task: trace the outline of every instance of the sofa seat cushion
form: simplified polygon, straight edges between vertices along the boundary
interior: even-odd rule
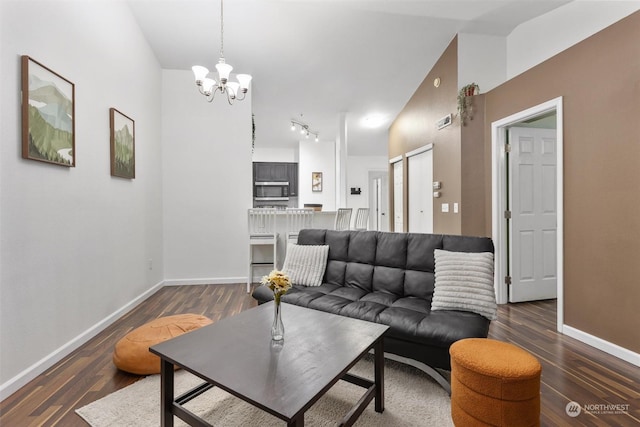
[[[423,313],[400,307],[389,307],[380,314],[378,322],[390,326],[386,334],[392,337],[422,344],[447,348],[454,342],[460,339],[485,335],[487,335],[490,321],[482,316],[474,313],[457,311],[435,311],[427,313]]]
[[[360,288],[331,285],[325,283],[319,287],[294,286],[283,298],[284,302],[335,314],[383,324],[391,326],[386,335],[398,339],[432,346],[436,345],[446,349],[458,339],[487,335],[490,321],[477,313],[443,310],[431,312],[430,301],[415,297],[401,297],[385,292],[367,292]],[[264,293],[265,298],[262,302],[267,301],[271,295]]]

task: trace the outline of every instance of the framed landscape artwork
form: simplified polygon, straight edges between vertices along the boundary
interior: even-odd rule
[[[312,172],[312,192],[322,192],[322,184],[323,186],[322,177],[322,172]]]
[[[21,58],[22,64],[21,84],[22,88],[22,158],[35,160],[70,167],[75,167],[75,88],[73,83],[24,54]]]
[[[110,129],[111,175],[113,176],[132,179],[135,178],[135,124],[133,120],[114,108],[110,108]]]

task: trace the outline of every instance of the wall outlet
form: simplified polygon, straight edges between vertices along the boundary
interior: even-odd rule
[[[153,270],[153,261],[152,259],[148,259],[148,268],[149,270]]]

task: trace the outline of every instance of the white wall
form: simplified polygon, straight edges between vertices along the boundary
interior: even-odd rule
[[[458,38],[458,89],[473,82],[478,84],[480,88],[480,93],[484,93],[492,89],[506,81],[506,38],[502,36],[483,35],[479,34],[459,33]]]
[[[336,148],[334,142],[321,141],[317,143],[302,140],[299,144],[299,163],[298,167],[299,179],[299,206],[302,207],[306,203],[318,203],[323,204],[323,211],[336,211]],[[323,172],[323,192],[312,192],[311,185],[311,178],[312,172]]]
[[[369,171],[377,171],[388,172],[389,166],[387,156],[349,156],[347,159],[347,207],[353,208],[354,216],[357,208],[369,208]],[[361,187],[361,195],[351,195],[350,189],[353,187]]]
[[[2,110],[0,117],[0,230],[0,398],[4,398],[89,337],[104,325],[103,321],[130,304],[161,281],[163,276],[160,136],[160,67],[124,2],[68,2],[2,1],[0,29],[0,103]],[[76,167],[70,168],[21,159],[20,58],[25,53],[75,83]],[[136,178],[131,180],[110,177],[109,107],[115,107],[135,120]],[[148,269],[148,259],[153,259],[153,270]]]
[[[196,283],[241,282],[246,281],[248,252],[247,237],[247,210],[252,204],[251,113],[251,90],[245,100],[230,106],[225,99],[217,98],[210,104],[198,93],[191,71],[175,70],[162,70],[162,116],[163,178],[165,277],[168,283]]]
[[[510,79],[581,41],[612,24],[640,9],[640,1],[607,1],[575,0],[546,14],[518,26],[507,38],[507,79]]]
[[[297,163],[299,160],[298,149],[288,148],[272,148],[256,147],[253,154],[252,159],[253,162],[284,162]]]

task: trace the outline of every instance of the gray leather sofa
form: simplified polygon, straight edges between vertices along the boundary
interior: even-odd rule
[[[434,288],[434,249],[440,249],[458,252],[495,252],[491,238],[448,235],[397,233],[369,231],[340,231],[313,229],[301,230],[298,239],[298,245],[329,245],[328,259],[322,285],[318,287],[295,286],[282,298],[284,302],[341,315],[384,324],[390,327],[384,338],[385,353],[387,357],[411,364],[430,374],[449,391],[448,382],[434,368],[450,370],[449,347],[457,340],[474,337],[487,337],[490,322],[487,318],[472,312],[447,310],[430,311]],[[261,286],[254,290],[253,296],[261,304],[274,298],[272,293],[267,287]]]

